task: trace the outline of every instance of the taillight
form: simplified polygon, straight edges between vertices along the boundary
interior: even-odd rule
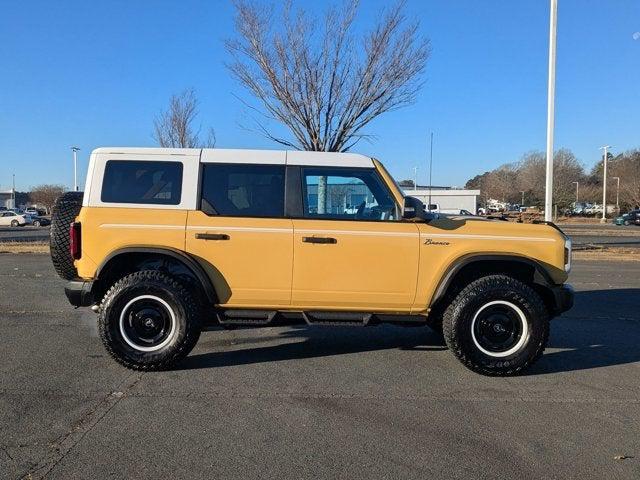
[[[81,222],[74,222],[70,224],[70,253],[72,258],[77,260],[81,258]]]

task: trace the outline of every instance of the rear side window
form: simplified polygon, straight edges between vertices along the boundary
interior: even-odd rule
[[[110,203],[154,204],[167,205],[176,205],[180,203],[183,171],[183,166],[180,162],[134,161],[109,160],[106,164],[100,201]]]
[[[201,210],[210,215],[260,217],[284,217],[284,187],[285,167],[276,165],[217,164],[204,164],[203,170]]]

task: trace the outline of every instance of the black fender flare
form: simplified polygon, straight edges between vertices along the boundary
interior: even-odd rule
[[[213,304],[217,303],[217,296],[211,280],[201,265],[189,255],[179,250],[167,247],[158,247],[132,246],[115,250],[108,255],[104,259],[97,269],[95,279],[99,280],[100,274],[109,262],[120,255],[132,253],[140,253],[159,254],[171,257],[182,263],[187,268],[192,272],[201,285],[208,301]]]
[[[555,284],[548,272],[539,262],[527,257],[511,254],[468,254],[460,257],[452,262],[448,267],[446,272],[442,277],[430,302],[430,308],[438,301],[443,298],[455,276],[461,269],[473,263],[485,261],[504,261],[517,262],[534,268],[534,283],[549,288]]]

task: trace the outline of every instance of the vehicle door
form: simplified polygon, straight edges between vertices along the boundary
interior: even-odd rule
[[[221,305],[232,307],[274,309],[290,305],[292,269],[292,221],[284,217],[285,167],[283,154],[280,164],[261,164],[202,162],[199,209],[189,212],[187,221],[186,244],[187,251],[203,265],[212,279]]]
[[[307,309],[317,308],[405,312],[410,310],[415,296],[418,267],[419,233],[415,223],[400,220],[401,209],[377,171],[372,168],[316,167],[299,166],[300,172],[302,196],[302,218],[293,219],[294,266],[293,271],[292,305]]]

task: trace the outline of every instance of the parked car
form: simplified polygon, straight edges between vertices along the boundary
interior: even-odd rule
[[[33,217],[41,217],[45,215],[46,213],[44,210],[35,208],[33,207],[29,207],[24,210],[25,213],[30,215]]]
[[[32,216],[31,219],[31,223],[34,227],[49,226],[51,223],[50,219],[47,218],[42,216]]]
[[[614,219],[613,223],[617,225],[625,225],[625,226],[633,224],[636,225],[640,225],[640,210],[633,210]]]
[[[439,212],[440,213],[447,215],[468,216],[473,216],[474,214],[469,211],[465,209],[440,209]]]
[[[237,326],[269,326],[296,321],[310,325],[427,325],[441,332],[450,350],[467,368],[485,375],[515,375],[539,359],[548,341],[551,318],[572,307],[573,289],[565,284],[571,267],[571,240],[554,224],[520,224],[482,219],[443,218],[426,210],[421,199],[405,196],[379,161],[362,155],[324,152],[193,149],[100,148],[91,153],[85,194],[68,191],[55,202],[51,232],[51,255],[56,272],[68,281],[64,291],[73,306],[90,306],[98,315],[98,331],[108,353],[125,367],[146,371],[172,368],[193,349],[203,328]],[[344,212],[347,205],[359,205],[355,211]],[[317,194],[321,179],[325,179],[322,195]]]
[[[10,210],[0,212],[0,226],[10,226],[14,227],[23,226],[30,222],[30,217],[28,222],[26,215],[22,215]]]

